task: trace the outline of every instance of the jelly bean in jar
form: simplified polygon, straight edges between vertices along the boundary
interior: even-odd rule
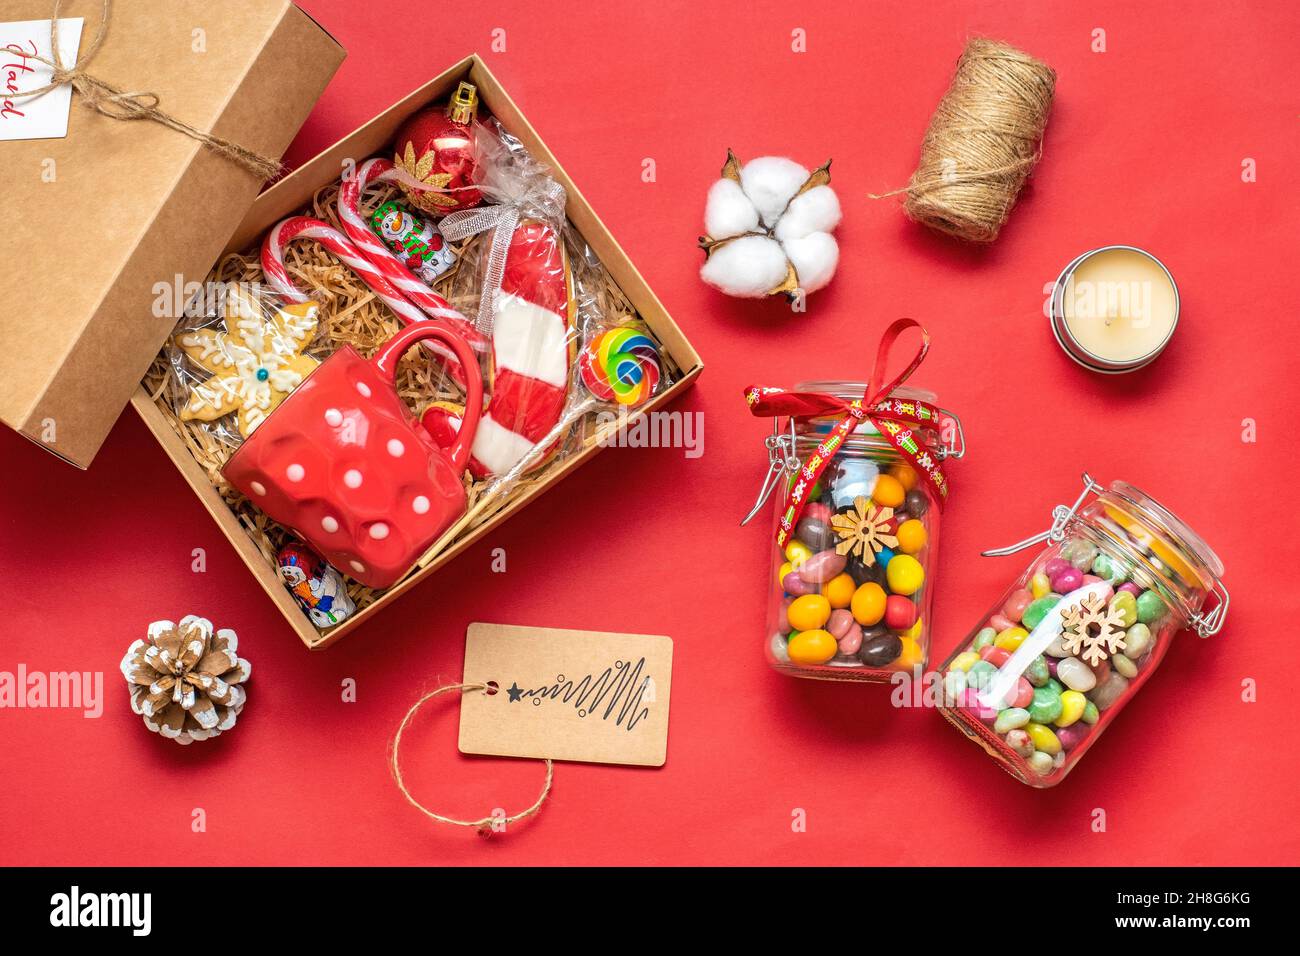
[[[1104,489],[1085,474],[1085,490],[1073,508],[1057,507],[1052,530],[1015,546],[986,554],[1005,554],[1046,540],[1046,545],[942,666],[942,713],[1019,780],[1041,789],[1061,782],[1151,676],[1179,632],[1190,627],[1207,637],[1221,629],[1228,605],[1221,561],[1196,533],[1151,497],[1121,480]]]
[[[773,549],[764,640],[768,661],[777,669],[796,676],[832,680],[889,681],[895,674],[924,668],[928,658],[930,612],[941,506],[947,488],[937,462],[965,454],[958,419],[934,407],[934,394],[901,386],[871,408],[880,414],[859,418],[837,439],[838,414],[817,414],[817,403],[806,403],[812,414],[776,421],[768,443],[772,468],[760,502],[775,490],[776,545]],[[861,400],[868,387],[861,383],[825,381],[802,383],[780,397],[788,408],[791,396],[823,396],[845,403]]]

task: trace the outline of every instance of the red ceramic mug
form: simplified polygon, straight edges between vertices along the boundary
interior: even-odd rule
[[[416,322],[395,334],[369,362],[348,345],[338,350],[309,375],[244,442],[222,469],[227,480],[274,520],[294,530],[335,567],[369,587],[384,588],[394,584],[466,509],[467,500],[461,477],[466,468],[483,403],[481,372],[472,350],[458,334],[435,322]],[[425,339],[439,339],[452,349],[467,374],[466,418],[449,450],[438,446],[396,393],[397,362],[407,349]]]

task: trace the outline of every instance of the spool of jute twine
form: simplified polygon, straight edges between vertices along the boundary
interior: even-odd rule
[[[487,837],[511,824],[522,821],[538,813],[550,792],[553,780],[553,761],[545,758],[545,778],[543,788],[534,803],[520,812],[507,816],[490,816],[472,820],[466,820],[450,817],[436,812],[426,807],[413,796],[405,783],[400,764],[400,745],[404,733],[422,706],[434,698],[447,693],[495,692],[482,683],[444,685],[423,695],[410,707],[400,724],[391,744],[390,753],[390,765],[393,776],[399,790],[409,804],[435,822],[454,826],[474,828],[480,836]]]
[[[903,206],[909,217],[936,230],[971,242],[992,242],[997,237],[1019,195],[1024,182],[1040,158],[1042,138],[1054,96],[1056,73],[1048,65],[1005,43],[985,38],[970,38],[958,62],[954,78],[932,116],[922,144],[919,163],[906,188],[871,197],[880,198],[906,193]]]
[[[62,0],[54,0],[51,18],[51,59],[30,53],[25,57],[51,67],[51,81],[35,89],[9,94],[10,99],[24,99],[39,96],[67,82],[78,95],[81,105],[109,118],[119,120],[145,120],[157,123],[191,138],[210,150],[265,180],[277,176],[282,167],[279,162],[233,142],[200,130],[159,109],[160,98],[152,92],[122,90],[92,75],[87,68],[105,40],[111,15],[111,0],[102,0],[100,20],[91,43],[75,67],[65,68],[60,51],[59,28]]]

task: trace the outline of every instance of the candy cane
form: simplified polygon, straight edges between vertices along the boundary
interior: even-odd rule
[[[261,254],[263,270],[269,283],[282,295],[294,302],[307,301],[309,297],[295,286],[284,264],[284,250],[288,243],[298,238],[308,238],[317,241],[358,274],[379,299],[385,303],[404,324],[427,320],[431,317],[408,301],[344,235],[322,220],[301,216],[284,219],[271,229],[264,241]],[[449,369],[457,380],[463,382],[463,373],[453,353],[443,345],[427,340],[424,345],[448,362]],[[486,351],[487,341],[462,317],[456,327],[477,351]]]
[[[572,293],[569,268],[559,236],[541,222],[531,221],[521,226],[506,226],[510,240],[499,297],[494,305],[490,400],[478,427],[469,468],[476,477],[505,474],[520,461],[533,457],[532,469],[543,465],[550,453],[538,457],[531,449],[561,419],[566,395],[572,344]],[[394,286],[432,316],[445,317],[450,306],[407,268],[372,232],[360,213],[361,197],[370,184],[398,179],[393,162],[371,158],[342,182],[338,199],[338,217],[349,239]],[[421,419],[436,439],[452,440],[460,422],[460,406],[437,401]],[[510,251],[520,253],[511,269]],[[458,313],[453,313],[461,322],[470,323]]]
[[[361,198],[366,188],[373,183],[395,180],[395,168],[392,162],[382,159],[372,159],[363,163],[352,176],[344,177],[339,191],[337,207],[339,219],[348,238],[379,272],[403,295],[432,318],[449,320],[454,327],[468,335],[464,327],[474,328],[461,313],[451,307],[444,298],[435,293],[386,247],[367,225],[360,212]]]
[[[309,296],[295,286],[284,263],[284,249],[292,241],[299,238],[308,238],[316,240],[359,275],[369,288],[405,323],[424,320],[426,316],[402,296],[340,232],[321,220],[303,216],[297,216],[283,220],[271,229],[264,241],[261,255],[263,270],[270,284],[282,295],[294,302],[308,301]]]
[[[574,309],[570,266],[559,233],[539,220],[525,220],[512,234],[499,296],[495,300],[492,340],[491,396],[476,433],[468,468],[475,477],[507,475],[524,461],[527,472],[544,466],[563,438],[555,431],[563,416],[576,337],[572,326]],[[451,443],[460,426],[461,408],[450,403],[436,402],[422,416],[423,425],[441,445]]]

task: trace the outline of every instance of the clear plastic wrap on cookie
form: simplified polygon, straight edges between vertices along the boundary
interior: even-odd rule
[[[450,286],[449,300],[491,339],[485,366],[487,404],[474,441],[470,469],[476,493],[469,521],[485,519],[521,481],[541,477],[550,465],[584,444],[584,419],[601,409],[619,405],[611,392],[598,386],[599,396],[584,383],[584,351],[606,332],[636,322],[636,314],[595,256],[564,216],[565,192],[546,167],[534,159],[522,144],[494,122],[478,129],[481,207],[448,215],[440,225],[447,238],[476,237]],[[423,421],[437,441],[449,443],[458,428],[464,408],[453,402],[434,402],[424,411]],[[637,377],[652,390],[664,386],[656,359],[653,371]],[[640,341],[657,356],[657,346],[642,326],[636,326]]]
[[[318,337],[321,305],[315,301],[291,302],[257,282],[213,283],[191,299],[164,350],[169,372],[167,391],[176,414],[182,422],[196,422],[203,433],[232,449],[239,446],[317,366],[328,353]]]

